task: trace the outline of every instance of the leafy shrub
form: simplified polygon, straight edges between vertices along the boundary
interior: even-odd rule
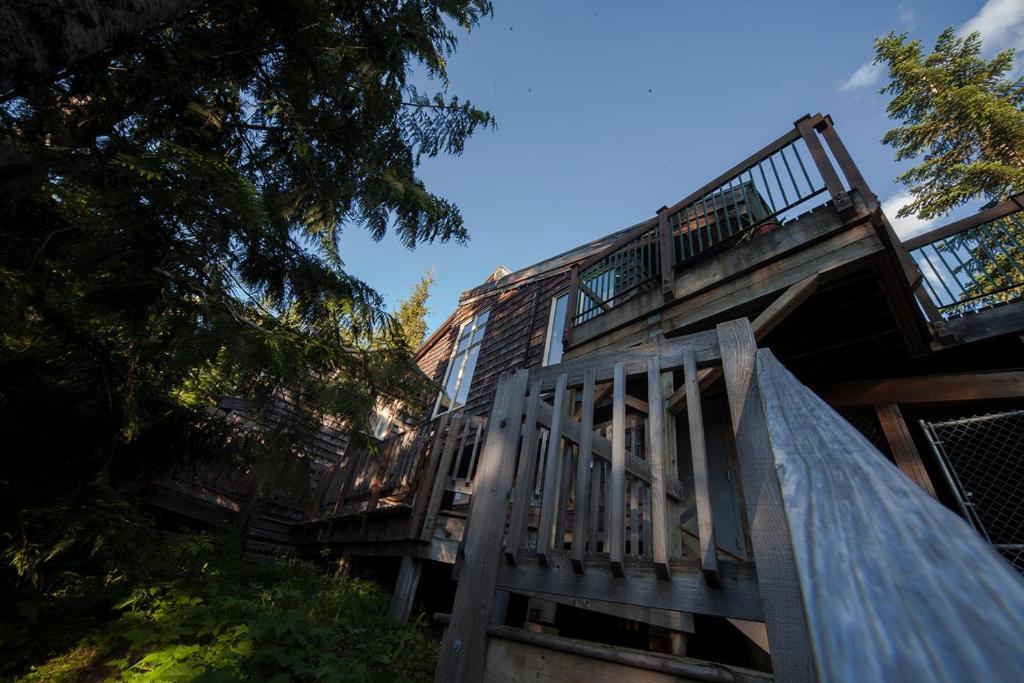
[[[97,547],[83,537],[102,525],[92,515],[105,519],[102,506],[80,516],[73,538],[54,529],[49,540],[7,545],[3,557],[22,577],[14,592],[28,608],[5,612],[0,648],[19,648],[23,656],[1,663],[12,675],[20,668],[22,680],[333,681],[414,681],[431,679],[438,647],[421,622],[400,627],[388,618],[388,596],[373,582],[333,575],[314,563],[285,559],[266,565],[242,561],[237,539],[227,535],[159,532],[135,512],[132,523],[106,529],[107,540]],[[38,524],[43,514],[39,510],[31,518]],[[138,545],[126,546],[122,534]]]

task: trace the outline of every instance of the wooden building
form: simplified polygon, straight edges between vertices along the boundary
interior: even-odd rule
[[[695,191],[642,222],[513,273],[503,268],[461,296],[458,306],[417,352],[417,363],[442,388],[428,416],[384,441],[378,455],[339,448],[314,483],[311,503],[283,535],[293,548],[330,551],[382,573],[397,572],[391,612],[401,620],[418,604],[447,625],[437,680],[786,680],[1024,680],[1024,581],[1024,210],[1024,195],[901,243],[827,116],[805,116],[783,135]]]

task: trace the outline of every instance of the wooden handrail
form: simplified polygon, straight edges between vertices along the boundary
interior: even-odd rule
[[[592,265],[608,255],[616,251],[638,237],[651,230],[656,228],[658,224],[658,216],[646,220],[624,234],[602,250],[594,254],[580,262],[575,267],[576,271],[581,271]]]
[[[700,188],[669,207],[667,211],[670,215],[694,202],[702,198],[731,178],[753,166],[760,160],[767,157],[800,138],[800,132],[795,128],[786,133],[721,174]],[[814,126],[821,118],[820,114],[809,118]]]
[[[1024,210],[1024,193],[1019,193],[996,206],[938,228],[934,229],[903,242],[904,249],[911,251],[985,223],[1002,218],[1008,215]]]
[[[786,521],[785,536],[792,553],[816,671],[820,680],[842,682],[963,680],[1024,681],[1024,651],[1018,635],[1024,631],[1024,582],[1016,571],[960,517],[931,497],[892,465],[868,440],[783,367],[767,349],[757,351],[756,374],[770,448],[769,470],[777,477]]]

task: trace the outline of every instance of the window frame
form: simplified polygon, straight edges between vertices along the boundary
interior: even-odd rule
[[[441,388],[436,397],[431,419],[435,419],[441,415],[455,411],[465,405],[455,406],[456,399],[465,380],[464,373],[466,365],[475,346],[481,348],[486,337],[487,325],[490,321],[490,309],[486,309],[475,314],[460,325],[452,347]],[[454,366],[454,362],[460,354],[464,355],[458,367],[459,375],[453,388],[450,407],[442,410],[441,401],[451,377]],[[466,335],[468,342],[464,349],[460,351],[459,346],[468,326],[470,331]],[[474,342],[474,338],[482,327],[483,331],[478,340]],[[482,326],[478,323],[482,316],[486,316]],[[468,380],[471,384],[473,379],[472,374]],[[473,374],[475,374],[476,363],[474,363]],[[466,394],[468,400],[468,390]]]
[[[559,334],[564,334],[565,326],[569,311],[569,299],[570,293],[567,289],[552,296],[550,301],[548,321],[542,358],[541,359],[541,366],[545,367],[549,365],[549,356],[551,345],[553,338],[554,326],[558,300],[564,297],[566,299],[565,310],[563,321]],[[564,356],[564,346],[562,352]],[[561,356],[558,361],[561,362]]]

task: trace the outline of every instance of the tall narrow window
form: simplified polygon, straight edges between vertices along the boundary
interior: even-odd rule
[[[563,332],[565,327],[568,298],[569,294],[563,294],[553,298],[551,302],[544,354],[542,362],[544,366],[560,363],[563,353]]]
[[[442,390],[437,398],[434,416],[457,409],[465,405],[470,389],[472,379],[490,312],[486,310],[461,326],[451,360],[448,367]]]

